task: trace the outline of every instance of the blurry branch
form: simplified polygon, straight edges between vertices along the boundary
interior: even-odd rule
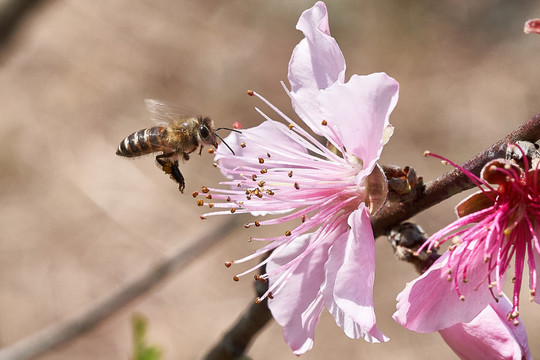
[[[5,42],[16,28],[29,10],[40,4],[44,0],[0,0],[0,44]]]
[[[271,318],[271,313],[267,304],[268,298],[266,298],[260,303],[251,302],[246,310],[229,331],[224,335],[222,339],[204,358],[204,360],[224,360],[247,359],[245,352],[251,341],[266,324]],[[255,281],[255,289],[258,297],[262,297],[268,289],[268,282]],[[266,273],[266,266],[260,267],[260,274]]]
[[[382,235],[388,235],[393,228],[416,214],[462,191],[472,188],[474,184],[464,175],[460,171],[455,169],[426,184],[425,190],[414,201],[405,203],[393,202],[384,207],[370,219],[376,239]],[[267,299],[259,304],[252,303],[244,313],[222,339],[208,354],[205,360],[229,359],[245,359],[245,349],[258,330],[262,329],[271,316],[267,304]],[[492,159],[506,156],[507,143],[521,141],[537,142],[540,138],[540,114],[537,114],[514,132],[463,164],[464,168],[478,175],[485,163]],[[426,263],[434,261],[437,255],[432,259],[426,259]],[[417,266],[421,272],[421,267],[427,265],[423,263]]]
[[[12,345],[0,350],[0,360],[19,360],[28,359],[48,351],[75,338],[80,335],[90,330],[130,302],[136,299],[153,288],[169,275],[178,269],[185,266],[209,249],[212,245],[216,244],[240,224],[235,216],[234,218],[216,225],[198,238],[192,240],[190,246],[175,251],[156,265],[146,273],[97,300],[91,307],[78,314],[45,328],[38,332]]]

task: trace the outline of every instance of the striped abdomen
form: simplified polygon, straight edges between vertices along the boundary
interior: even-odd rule
[[[126,137],[120,144],[116,153],[118,156],[134,157],[148,154],[159,151],[170,151],[172,150],[167,139],[168,133],[168,129],[165,127],[153,127],[138,131]]]

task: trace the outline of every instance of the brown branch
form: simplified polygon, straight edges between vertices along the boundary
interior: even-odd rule
[[[235,216],[234,218],[221,223],[198,238],[192,240],[190,247],[178,249],[144,274],[98,300],[89,308],[80,313],[52,325],[18,342],[0,350],[0,360],[19,360],[28,359],[48,351],[67,342],[88,331],[132,301],[151,290],[168,276],[178,269],[184,267],[222,239],[240,224],[239,220]]]
[[[474,185],[468,177],[459,170],[455,169],[426,184],[425,191],[415,201],[407,203],[389,203],[371,218],[371,222],[375,236],[388,235],[393,227],[426,209],[458,193],[474,187]],[[506,153],[507,144],[522,141],[537,142],[540,138],[540,114],[537,114],[518,129],[463,164],[462,167],[477,175],[479,175],[482,168],[489,160],[497,158],[505,157]]]
[[[245,359],[244,355],[247,348],[255,336],[267,323],[271,318],[271,314],[267,304],[267,298],[260,303],[256,303],[252,300],[247,309],[243,314],[231,328],[223,337],[219,343],[214,346],[204,358],[206,360],[224,360]],[[258,297],[262,297],[269,287],[267,282],[256,281],[254,286]],[[260,274],[266,273],[265,266],[260,267]]]

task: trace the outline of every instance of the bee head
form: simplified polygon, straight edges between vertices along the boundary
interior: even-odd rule
[[[208,116],[203,118],[199,118],[199,127],[198,131],[202,142],[208,145],[212,145],[217,149],[218,145],[213,122]]]

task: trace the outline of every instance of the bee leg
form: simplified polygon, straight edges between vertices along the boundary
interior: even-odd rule
[[[201,155],[203,149],[203,145],[200,146],[199,154],[197,155]]]
[[[171,168],[171,176],[179,185],[179,190],[182,194],[185,187],[185,183],[184,178],[178,166],[178,161],[175,161]]]
[[[179,169],[177,160],[172,162],[170,158],[173,154],[163,154],[156,156],[156,160],[166,174],[169,174],[172,179],[176,181],[179,185],[179,189],[182,194],[185,187],[185,183],[184,178]]]
[[[187,162],[190,158],[190,157],[188,153],[184,152],[183,155],[184,158]]]

